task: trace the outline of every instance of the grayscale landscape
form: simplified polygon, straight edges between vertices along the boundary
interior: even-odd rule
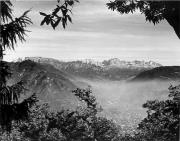
[[[26,82],[26,87],[30,90],[29,93],[36,93],[39,99],[49,104],[53,110],[68,109],[74,109],[79,105],[77,98],[72,94],[72,90],[78,87],[81,88],[85,88],[90,87],[92,90],[94,95],[97,99],[98,104],[103,107],[103,112],[99,114],[115,121],[125,129],[123,130],[134,130],[138,124],[146,115],[146,109],[142,108],[142,105],[148,100],[164,100],[168,98],[168,88],[171,84],[176,85],[180,77],[180,66],[175,66],[165,67],[160,64],[154,62],[134,61],[133,62],[121,61],[117,58],[104,61],[102,62],[108,62],[107,65],[100,62],[96,62],[92,60],[86,60],[67,62],[59,61],[55,59],[38,57],[26,57],[25,60],[19,59],[18,62],[12,63],[12,69],[14,72],[14,76],[11,81],[19,81],[15,79],[19,79]]]
[[[180,1],[161,0],[163,1],[129,0],[33,0],[28,1],[24,0],[0,0],[0,116],[0,141],[180,141],[180,25]]]

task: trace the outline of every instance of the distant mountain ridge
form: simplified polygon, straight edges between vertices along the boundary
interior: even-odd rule
[[[30,60],[41,63],[43,62],[43,63],[48,61],[52,61],[66,63],[76,62],[80,63],[78,62],[94,65],[99,66],[104,68],[109,67],[126,68],[133,68],[131,69],[138,68],[153,68],[162,66],[162,65],[153,61],[138,61],[140,60],[129,61],[121,60],[117,58],[113,58],[108,60],[101,61],[103,62],[92,60],[94,59],[87,59],[74,61],[70,61],[68,62],[62,61],[55,59],[50,58],[36,57],[25,57],[25,60]]]
[[[101,79],[120,80],[125,80],[135,76],[142,71],[152,69],[152,68],[161,66],[160,64],[150,61],[151,62],[139,61],[134,61],[130,62],[126,61],[122,61],[116,58],[108,60],[105,60],[101,62],[98,62],[90,59],[74,61],[67,62],[49,58],[35,57],[26,57],[25,60],[30,60],[39,63],[44,64],[48,64],[52,65],[57,69],[70,75],[75,76],[86,78],[95,79]]]
[[[127,61],[121,60],[117,58],[112,58],[114,59],[104,60],[102,63],[106,66],[111,66],[124,68],[128,67],[126,68],[153,68],[162,66],[162,65],[153,61],[147,61],[149,62],[143,61],[137,61],[139,60],[131,61]]]

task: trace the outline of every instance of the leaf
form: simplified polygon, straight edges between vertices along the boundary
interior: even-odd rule
[[[51,25],[53,28],[54,29],[55,29],[53,21],[51,19]]]
[[[51,20],[50,17],[50,15],[47,15],[45,18],[46,23],[48,26]]]
[[[57,8],[55,8],[52,14],[55,15],[58,13],[60,9],[58,5]]]
[[[66,24],[64,20],[63,19],[62,23],[64,30],[66,25]]]
[[[74,1],[72,0],[68,1],[67,0],[68,5],[72,6],[73,4],[74,6]]]
[[[72,20],[70,16],[71,15],[67,15],[67,17],[70,23],[71,22],[72,24]]]
[[[40,23],[41,27],[46,21],[46,18],[45,18],[41,21],[41,25]]]
[[[68,11],[67,9],[61,9],[62,15],[65,16],[66,16],[66,15]]]
[[[48,15],[42,12],[38,12],[41,14],[39,15],[46,16]]]
[[[56,28],[61,20],[61,18],[59,18],[54,24],[54,30]]]

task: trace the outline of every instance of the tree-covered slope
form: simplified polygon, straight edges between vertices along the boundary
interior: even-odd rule
[[[180,78],[180,66],[162,66],[164,67],[159,67],[149,70],[139,73],[136,77],[131,80],[135,81],[154,80],[179,80]]]
[[[48,64],[45,65],[37,63],[34,62],[29,60],[25,60],[25,61],[13,63],[10,63],[11,69],[12,67],[13,77],[7,81],[10,84],[18,81],[21,80],[25,83],[25,88],[27,88],[27,93],[28,95],[34,93],[36,93],[37,97],[41,100],[51,103],[50,105],[55,107],[72,106],[76,100],[72,94],[72,89],[73,91],[77,87],[75,83],[70,80],[71,78],[67,75],[61,71]]]

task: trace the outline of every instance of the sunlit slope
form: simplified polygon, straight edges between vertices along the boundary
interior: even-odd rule
[[[142,81],[155,80],[170,81],[175,81],[180,80],[180,66],[162,66],[164,67],[159,67],[149,70],[147,70],[138,74],[133,80],[134,81]]]
[[[21,80],[25,83],[25,87],[28,89],[27,92],[29,94],[36,93],[39,99],[45,102],[49,102],[51,106],[60,107],[65,107],[74,105],[76,100],[74,96],[71,92],[71,91],[77,87],[75,83],[70,80],[71,78],[61,71],[57,69],[56,69],[52,66],[47,64],[45,65],[33,62],[34,61],[27,60],[26,61],[14,63],[11,63],[11,68],[13,72],[13,77],[9,81],[9,83],[13,83],[18,81]]]

